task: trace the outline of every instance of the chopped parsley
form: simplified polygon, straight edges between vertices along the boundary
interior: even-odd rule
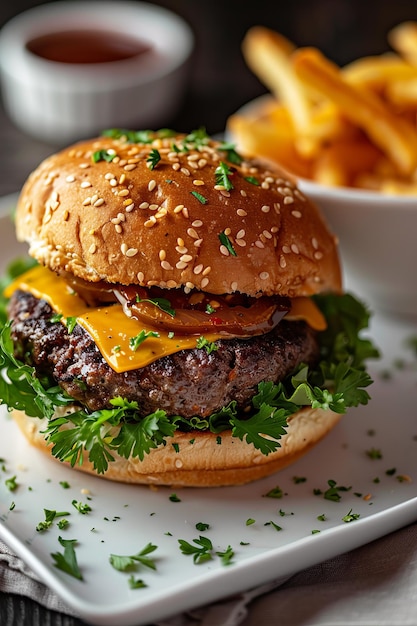
[[[196,342],[196,346],[199,350],[204,348],[206,350],[207,354],[210,354],[215,351],[218,350],[218,346],[215,342],[211,342],[204,337],[205,336],[201,336],[197,338]]]
[[[157,570],[155,560],[148,555],[152,554],[158,547],[149,542],[141,551],[136,554],[127,556],[111,554],[109,558],[110,563],[114,569],[124,572],[129,571],[136,570],[140,565],[154,570]]]
[[[152,149],[149,154],[147,158],[147,162],[150,170],[156,169],[155,168],[159,162],[160,162],[161,158],[160,152],[156,149]]]
[[[75,550],[75,545],[77,544],[77,540],[68,540],[58,537],[58,541],[64,548],[64,552],[51,553],[55,567],[76,578],[83,581],[83,577],[78,565]]]
[[[200,203],[204,205],[207,204],[208,200],[201,194],[198,192],[193,190],[193,191],[190,192]]]
[[[232,183],[230,177],[233,173],[232,169],[225,162],[221,161],[220,162],[215,171],[216,184],[222,186],[225,190],[229,191],[234,188]]]
[[[236,251],[235,251],[231,242],[227,235],[223,232],[220,232],[218,236],[220,241],[222,245],[224,245],[227,250],[231,255],[236,257],[237,255]]]
[[[213,546],[211,540],[208,538],[200,535],[199,538],[193,540],[194,545],[182,539],[178,539],[179,546],[182,554],[187,555],[193,556],[193,560],[195,564],[200,564],[213,559],[212,554]]]
[[[159,337],[159,333],[156,331],[147,331],[143,329],[140,333],[134,337],[131,337],[129,341],[129,348],[133,351],[135,352],[143,342],[147,339],[151,337]]]
[[[116,152],[113,150],[100,149],[92,153],[92,161],[95,163],[102,161],[111,162],[116,156]]]

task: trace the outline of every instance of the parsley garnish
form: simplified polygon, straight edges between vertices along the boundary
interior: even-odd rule
[[[243,159],[238,153],[235,149],[235,145],[231,143],[227,142],[222,142],[219,146],[219,151],[225,151],[227,160],[233,164],[238,165],[242,163]]]
[[[12,477],[5,480],[5,485],[8,489],[9,491],[13,491],[12,492],[16,490],[18,486],[17,479],[16,481],[17,477],[16,475]]]
[[[78,540],[68,540],[58,537],[58,541],[64,548],[64,553],[56,552],[58,553],[52,553],[51,555],[55,562],[54,564],[57,568],[74,577],[80,580],[84,580],[78,565],[74,546],[75,546]]]
[[[150,170],[156,169],[155,168],[160,161],[161,160],[161,156],[158,150],[156,149],[152,149],[149,154],[147,158],[147,162]]]
[[[236,251],[234,249],[232,244],[227,235],[223,232],[220,232],[218,236],[221,243],[221,244],[225,246],[228,251],[231,255],[236,257],[237,255]]]
[[[203,195],[196,191],[191,191],[190,193],[202,204],[204,205],[207,204],[208,201]]]
[[[215,351],[218,350],[218,346],[215,342],[211,342],[207,340],[204,336],[201,336],[197,338],[196,342],[196,346],[199,350],[204,348],[206,350],[207,354],[210,354]]]
[[[351,508],[347,515],[345,515],[342,519],[343,522],[348,523],[359,519],[361,514],[353,513]]]
[[[207,429],[216,434],[230,429],[233,436],[252,444],[266,455],[280,447],[280,439],[286,431],[288,417],[303,406],[322,407],[344,413],[348,407],[367,403],[370,398],[365,388],[373,382],[364,369],[364,361],[378,354],[370,340],[360,338],[360,331],[367,326],[369,313],[352,295],[321,295],[313,298],[329,322],[326,331],[319,333],[320,361],[316,368],[303,367],[279,384],[261,383],[253,400],[253,412],[243,419],[236,402],[232,402],[207,418],[194,417],[188,423],[194,429]],[[10,333],[10,324],[6,323],[0,331],[0,391],[1,401],[9,407],[23,411],[29,416],[48,419],[49,423],[44,430],[46,440],[52,445],[51,451],[56,458],[74,465],[88,458],[97,473],[105,473],[116,452],[125,459],[131,457],[141,460],[153,449],[165,443],[181,425],[182,417],[169,416],[161,409],[144,417],[137,403],[117,396],[110,401],[111,408],[90,412],[86,408],[55,418],[56,408],[73,405],[73,399],[60,388],[44,378],[38,378],[33,367],[25,364],[14,356],[14,348]]]
[[[75,500],[72,500],[72,505],[76,508],[78,512],[84,515],[89,513],[92,511],[91,507],[87,503],[83,503]]]
[[[221,160],[215,171],[216,184],[223,186],[225,190],[229,191],[234,188],[229,176],[233,173],[231,168],[227,164],[222,161]]]
[[[152,304],[164,312],[168,314],[172,317],[175,317],[176,313],[175,309],[173,309],[170,300],[162,297],[154,297],[150,299],[143,299],[137,294],[136,299],[137,303],[143,302],[147,302]]]
[[[102,150],[95,151],[92,155],[92,159],[94,163],[101,161],[111,162],[116,156],[116,152],[107,150],[104,149],[100,149]]]
[[[129,347],[132,351],[136,351],[143,342],[147,339],[151,337],[159,337],[159,333],[156,331],[147,331],[143,329],[139,334],[134,337],[131,337],[129,341]]]
[[[149,542],[141,551],[136,554],[129,556],[125,556],[113,554],[110,555],[109,560],[112,567],[119,571],[129,571],[136,570],[139,565],[147,567],[153,570],[157,570],[154,558],[149,557],[148,555],[154,552],[158,547]]]
[[[59,512],[52,510],[44,509],[45,520],[38,523],[36,527],[36,531],[41,532],[45,531],[45,530],[49,529],[56,517],[61,517],[71,514],[68,512]]]
[[[258,180],[255,177],[251,176],[247,176],[249,177],[245,177],[245,180],[251,184],[256,185],[254,186],[259,186],[260,184]]]
[[[211,540],[208,538],[200,535],[198,539],[194,539],[193,541],[195,545],[193,545],[185,540],[181,539],[178,540],[181,552],[186,555],[192,555],[195,564],[200,564],[212,560],[212,554],[213,546]]]

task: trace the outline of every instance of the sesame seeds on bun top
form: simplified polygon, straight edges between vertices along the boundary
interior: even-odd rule
[[[228,145],[215,141],[198,131],[189,135],[158,132],[135,133],[115,131],[105,136],[77,143],[48,158],[30,175],[21,192],[16,211],[16,227],[18,239],[29,243],[31,256],[55,272],[68,272],[85,281],[130,284],[168,288],[198,289],[215,294],[238,292],[253,296],[278,294],[293,297],[340,289],[340,267],[335,239],[318,210],[283,172],[249,158],[241,159]]]

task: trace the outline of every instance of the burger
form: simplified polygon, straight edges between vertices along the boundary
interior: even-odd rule
[[[375,352],[370,342],[358,336],[368,321],[367,309],[352,296],[342,292],[337,243],[318,209],[285,173],[237,152],[231,144],[210,138],[203,129],[186,134],[169,131],[130,131],[113,129],[94,139],[79,142],[49,157],[29,176],[18,199],[15,216],[17,239],[26,242],[35,264],[6,288],[9,320],[2,329],[0,393],[28,440],[61,462],[108,479],[141,484],[207,486],[242,484],[269,475],[296,460],[331,430],[348,407],[367,403],[370,380],[364,361]]]

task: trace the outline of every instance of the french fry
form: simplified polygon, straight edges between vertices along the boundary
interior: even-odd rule
[[[281,35],[261,26],[254,26],[247,32],[242,44],[242,51],[247,64],[280,103],[284,104],[288,109],[297,132],[301,132],[309,127],[311,110],[304,88],[293,72],[289,58],[295,47],[290,41]]]
[[[291,122],[281,125],[276,124],[269,118],[261,118],[251,117],[235,114],[228,119],[227,129],[234,138],[238,150],[249,155],[257,155],[265,159],[279,164],[293,174],[304,177],[310,176],[310,164],[297,153],[294,143],[294,136],[291,131]]]
[[[417,66],[417,22],[411,21],[406,21],[396,26],[388,32],[388,40],[393,49],[397,51],[403,58],[413,65]]]
[[[364,138],[358,139],[354,140],[347,140],[334,143],[325,148],[316,160],[313,169],[313,175],[315,180],[322,184],[330,186],[351,186],[354,179],[360,172],[372,170],[381,156],[380,151],[371,143]]]
[[[394,53],[387,53],[377,56],[365,57],[355,60],[342,68],[342,73],[345,79],[353,85],[359,86],[360,85],[365,86],[375,91],[381,92],[394,81],[401,80],[417,79],[417,67],[415,67]]]
[[[271,97],[255,110],[252,108],[230,117],[228,128],[244,151],[279,163],[290,172],[303,177],[310,178],[328,186],[347,186],[377,190],[382,193],[417,195],[417,21],[409,21],[398,25],[389,32],[388,39],[393,51],[378,55],[360,58],[342,67],[336,65],[315,48],[298,48],[284,36],[265,27],[257,26],[249,29],[242,43],[242,51],[247,64],[269,90]]]
[[[415,128],[405,120],[394,115],[377,95],[365,89],[357,90],[345,80],[339,68],[320,53],[316,48],[302,48],[293,53],[292,58],[294,71],[301,80],[335,103],[346,117],[361,128],[382,151],[389,156],[396,165],[401,173],[410,174],[415,168],[417,164],[417,134]]]

